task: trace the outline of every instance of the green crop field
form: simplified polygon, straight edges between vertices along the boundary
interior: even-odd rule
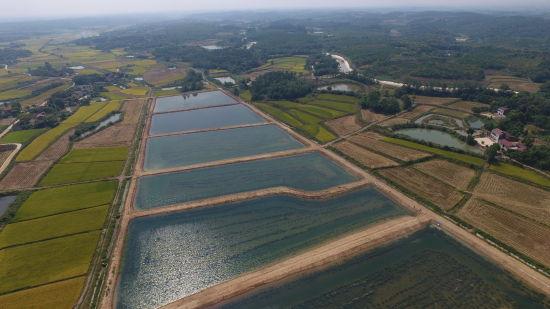
[[[29,88],[25,88],[23,89],[12,89],[1,92],[0,93],[0,101],[9,100],[11,100],[25,97],[31,95],[31,89]]]
[[[21,206],[16,213],[14,221],[19,221],[32,219],[82,209],[108,204],[112,202],[117,186],[117,181],[107,181],[79,184],[53,188],[45,189],[34,192],[29,197]]]
[[[510,164],[504,163],[499,164],[490,166],[490,169],[499,173],[528,181],[546,187],[550,187],[550,178],[544,176],[534,171]]]
[[[321,95],[302,98],[297,102],[284,100],[280,101],[261,102],[255,103],[260,109],[286,124],[295,128],[302,133],[322,143],[330,142],[337,137],[323,124],[325,121],[341,117],[346,115],[355,113],[358,109],[358,99],[354,97],[339,95]]]
[[[45,186],[103,179],[117,176],[121,174],[129,150],[125,147],[112,147],[110,148],[101,148],[75,149],[61,159],[59,163],[55,164],[41,181],[40,184]]]
[[[72,308],[77,301],[86,279],[87,278],[84,276],[74,278],[40,286],[35,288],[27,289],[0,296],[0,303],[3,309],[36,308]]]
[[[289,57],[284,57],[271,59],[265,64],[260,69],[270,69],[270,68],[289,71],[297,73],[303,73],[307,71],[305,67],[307,58],[299,56],[293,56]]]
[[[119,110],[121,106],[121,102],[119,101],[110,101],[102,108],[85,120],[86,123],[90,123],[97,122],[101,120],[105,117],[111,113]]]
[[[105,148],[93,148],[73,149],[59,161],[62,163],[89,162],[106,161],[119,161],[126,160],[128,153],[128,147],[107,147]]]
[[[104,205],[66,213],[40,218],[18,222],[6,225],[0,234],[0,249],[7,247],[45,240],[53,238],[101,229],[103,225],[108,209],[108,205]]]
[[[119,176],[121,173],[124,166],[124,161],[108,161],[104,162],[88,162],[66,163],[61,163],[55,164],[40,182],[40,186],[47,186],[87,181],[97,180]]]
[[[35,138],[31,143],[20,152],[16,159],[17,162],[28,161],[32,160],[35,158],[60,137],[68,131],[86,120],[106,105],[106,103],[93,103],[88,106],[82,106],[72,115],[56,127]]]
[[[0,139],[0,143],[16,143],[27,144],[39,135],[46,131],[46,129],[30,129],[28,130],[24,130],[14,131],[10,132]]]
[[[420,144],[405,140],[390,137],[386,137],[382,139],[383,141],[407,147],[435,154],[445,158],[461,161],[470,164],[478,166],[482,166],[485,164],[485,160],[481,158],[449,151],[436,148]]]
[[[0,267],[0,294],[66,279],[82,275],[86,273],[88,269],[100,235],[101,231],[94,231],[92,232],[74,235],[0,250],[0,261],[2,261],[2,267]]]

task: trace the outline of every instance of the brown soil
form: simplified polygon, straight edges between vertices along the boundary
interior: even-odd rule
[[[8,190],[28,188],[33,187],[37,183],[40,178],[49,168],[54,162],[52,161],[28,161],[30,162],[16,163],[4,178],[0,182],[0,188],[3,190]]]
[[[361,111],[361,115],[363,120],[368,123],[377,122],[382,120],[388,117],[388,116],[381,114],[374,113],[367,109],[362,109]]]
[[[449,107],[465,111],[466,112],[470,113],[472,112],[472,108],[476,107],[480,108],[485,107],[489,107],[489,105],[487,104],[477,102],[467,101],[458,101],[458,102],[448,105]]]
[[[461,190],[465,190],[473,177],[475,176],[475,170],[453,163],[443,160],[436,159],[416,164],[413,167],[450,185]]]
[[[405,118],[398,117],[394,117],[394,118],[389,119],[380,123],[380,126],[387,127],[389,127],[401,124],[405,124],[409,122],[409,120]]]
[[[468,113],[456,110],[454,110],[446,108],[437,108],[431,111],[436,114],[444,115],[457,118],[462,119],[466,118],[470,116]]]
[[[458,98],[443,98],[439,97],[419,96],[412,96],[413,100],[418,104],[439,105],[443,105],[456,101],[461,100]]]
[[[8,118],[6,118],[0,119],[0,125],[7,126],[11,124],[15,119],[16,118],[10,117]],[[0,132],[1,134],[1,130]]]
[[[500,209],[478,199],[472,198],[467,203],[459,212],[459,216],[467,222],[475,226],[522,253],[535,259],[548,267],[550,262],[550,228],[519,216],[511,212]]]
[[[34,161],[56,161],[58,160],[69,151],[70,141],[70,135],[74,134],[74,130],[70,130],[70,131],[66,133],[42,152]]]
[[[491,173],[484,173],[474,191],[474,195],[505,208],[509,210],[550,226],[550,192],[545,190],[541,189]]]
[[[441,182],[434,178],[421,173],[413,168],[396,167],[398,168],[393,168],[381,170],[380,174],[401,186],[421,197],[432,202],[439,207],[445,210],[450,210],[462,199],[463,195],[450,186]]]
[[[412,111],[404,113],[399,117],[404,118],[410,120],[414,119],[427,112],[435,108],[433,106],[425,105],[417,105]]]
[[[350,142],[345,141],[334,145],[334,147],[348,156],[354,159],[360,163],[370,168],[377,168],[384,167],[397,166],[397,163],[385,157],[367,150]]]
[[[400,160],[405,161],[412,161],[431,156],[431,154],[426,153],[416,150],[396,145],[378,140],[379,135],[370,133],[362,133],[351,137],[349,140],[359,145],[377,152],[379,152]]]
[[[172,70],[168,69],[165,65],[159,65],[144,73],[143,78],[149,83],[155,86],[160,87],[168,84],[175,81],[185,78],[187,70],[184,66],[178,65],[176,69]]]
[[[145,100],[131,100],[124,103],[121,110],[124,115],[122,121],[104,129],[98,132],[75,143],[73,147],[77,148],[109,147],[116,146],[130,146],[133,140],[141,111]]]
[[[15,145],[9,145],[3,146],[5,145],[0,145],[0,167],[4,162],[5,160],[9,158],[11,153],[12,153],[15,148]]]
[[[340,136],[345,136],[358,130],[362,127],[357,123],[355,114],[354,115],[346,116],[327,121],[325,123],[330,129]]]
[[[525,91],[533,93],[538,91],[540,88],[540,84],[535,83],[527,79],[523,78],[506,75],[486,75],[485,83],[487,83],[487,87],[492,88],[500,88],[504,84],[508,85],[512,90],[519,91]]]

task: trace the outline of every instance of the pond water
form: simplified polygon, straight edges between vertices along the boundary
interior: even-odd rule
[[[153,114],[150,132],[151,135],[184,131],[210,129],[241,125],[261,123],[266,123],[263,118],[242,104],[217,107],[187,111],[158,114]]]
[[[479,118],[473,116],[468,118],[467,117],[466,121],[471,128],[477,130],[483,128],[484,124],[482,120]]]
[[[325,200],[304,200],[288,196],[274,196],[158,216],[137,218],[130,222],[118,290],[117,308],[154,308],[168,303],[272,262],[356,229],[363,228],[381,219],[403,215],[408,213],[375,189],[370,187]]]
[[[144,169],[151,170],[186,165],[265,153],[293,149],[303,147],[303,145],[277,126],[273,125],[262,125],[262,126],[202,132],[198,133],[158,137],[148,139],[147,143]]]
[[[80,135],[80,139],[81,138],[91,135],[104,128],[121,120],[122,116],[122,113],[115,113],[103,120],[92,130],[86,132]]]
[[[232,84],[236,84],[236,81],[231,77],[218,77],[213,79],[220,81],[219,82],[223,84],[227,83]]]
[[[17,196],[3,196],[1,197],[0,198],[0,217],[4,215],[14,201],[16,200]]]
[[[174,96],[166,97],[160,97],[156,99],[156,103],[154,109],[154,113],[186,110],[204,107],[218,106],[239,103],[219,90],[210,92],[204,92]]]
[[[313,152],[294,156],[252,161],[205,168],[173,173],[154,175],[142,177],[138,180],[135,205],[136,209],[148,209],[213,197],[280,186],[285,186],[297,189],[312,191],[322,190],[334,186],[356,181],[357,177],[350,174],[336,163],[317,152]]]
[[[438,230],[430,227],[404,239],[358,256],[344,263],[288,282],[281,285],[257,291],[227,304],[221,308],[266,308],[273,304],[281,308],[518,308],[544,308],[543,297],[529,290],[502,270]]]
[[[475,153],[482,153],[481,149],[477,147],[468,145],[468,144],[446,132],[431,129],[415,128],[411,128],[407,129],[403,129],[395,131],[395,133],[407,136],[413,139],[422,141],[429,142],[443,146],[452,147],[458,149]]]
[[[335,83],[337,84],[326,85],[328,86],[319,87],[318,90],[326,90],[330,87],[332,91],[354,92],[358,92],[362,91],[362,87],[359,86],[351,83]]]

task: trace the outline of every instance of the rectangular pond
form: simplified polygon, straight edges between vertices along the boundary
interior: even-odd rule
[[[305,200],[288,196],[275,196],[163,215],[137,218],[131,221],[128,230],[118,288],[117,308],[153,308],[166,304],[270,263],[356,229],[363,228],[378,220],[407,214],[407,212],[375,189],[370,187],[325,200]]]
[[[263,125],[261,126],[249,127],[187,134],[156,137],[149,138],[147,142],[146,153],[144,165],[144,170],[152,170],[180,166],[252,155],[299,148],[304,146],[276,125]]]
[[[279,308],[544,308],[543,297],[529,290],[505,272],[438,230],[428,228],[402,240],[356,257],[342,264],[272,287],[259,290],[226,304],[221,308],[266,308],[275,305]]]
[[[164,97],[160,97],[156,99],[156,103],[154,109],[154,113],[158,113],[182,110],[186,110],[207,107],[220,106],[222,105],[237,104],[238,102],[229,96],[220,91],[211,91],[209,92],[204,92],[188,94],[184,94],[176,96]]]
[[[321,190],[355,181],[358,179],[336,163],[317,152],[293,156],[245,162],[198,169],[188,171],[146,176],[138,178],[135,207],[143,210],[196,200],[236,193],[281,186],[310,191]]]
[[[212,129],[232,126],[261,123],[266,123],[262,117],[245,106],[241,104],[226,106],[169,113],[159,114],[153,114],[150,132],[151,135],[177,132],[184,131]]]

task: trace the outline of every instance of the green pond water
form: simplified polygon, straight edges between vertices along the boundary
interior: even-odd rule
[[[144,166],[145,170],[152,170],[177,166],[181,166],[258,154],[299,148],[304,146],[276,125],[263,125],[263,126],[240,128],[216,131],[211,131],[189,134],[165,136],[148,139]]]
[[[429,142],[443,146],[446,146],[470,152],[477,153],[482,153],[481,149],[477,147],[468,145],[468,144],[446,132],[431,129],[415,128],[408,128],[395,131],[395,133],[407,136],[414,139]]]
[[[257,291],[227,304],[221,308],[544,308],[543,297],[529,290],[506,273],[470,250],[436,229],[428,228],[400,241],[359,256],[339,265],[285,283],[281,285]]]
[[[141,177],[138,181],[135,205],[136,209],[148,209],[195,200],[273,187],[282,186],[311,191],[326,189],[330,187],[347,183],[357,180],[357,178],[332,161],[328,159],[319,153],[310,153],[287,157],[252,161],[180,172]]]
[[[266,121],[257,114],[241,104],[227,106],[217,107],[187,111],[176,112],[161,114],[156,114],[152,116],[152,120],[150,134],[159,134],[195,130],[200,130],[224,127],[259,123],[263,123]]]
[[[232,104],[237,104],[237,101],[220,91],[213,91],[209,92],[205,92],[166,97],[157,98],[153,113],[167,112],[171,111],[184,110],[204,107],[208,107]]]
[[[363,189],[325,200],[305,200],[287,196],[275,196],[157,216],[137,218],[130,222],[118,287],[117,308],[154,308],[168,303],[262,266],[358,228],[362,228],[381,219],[407,214],[408,213],[372,187]]]

